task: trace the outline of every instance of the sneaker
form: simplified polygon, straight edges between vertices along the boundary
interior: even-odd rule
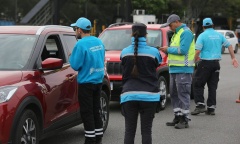
[[[175,116],[172,122],[167,122],[166,125],[169,126],[175,126],[178,122],[179,124],[180,118],[180,116]]]
[[[206,112],[206,111],[205,107],[201,106],[203,107],[196,107],[194,111],[190,113],[192,114],[190,115],[198,115],[198,114]]]
[[[207,115],[215,115],[215,110],[213,109],[214,110],[209,110],[209,109],[204,113]]]
[[[180,129],[189,128],[188,122],[186,118],[183,116],[182,116],[179,123],[178,122],[175,126],[176,129]]]

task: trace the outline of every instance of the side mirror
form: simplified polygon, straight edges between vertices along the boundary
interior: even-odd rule
[[[231,36],[226,36],[226,39],[229,39],[230,37]]]
[[[53,70],[62,68],[63,64],[63,60],[62,59],[54,58],[48,58],[41,62],[42,68],[39,70]]]

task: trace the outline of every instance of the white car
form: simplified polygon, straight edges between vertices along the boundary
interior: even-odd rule
[[[238,39],[235,34],[234,31],[230,30],[215,30],[217,31],[225,36],[225,38],[229,41],[233,48],[235,54],[236,53],[238,52]],[[225,47],[222,47],[222,53],[224,53],[225,49]]]

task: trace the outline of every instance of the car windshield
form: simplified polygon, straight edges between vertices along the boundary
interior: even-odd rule
[[[15,35],[1,34],[0,37],[0,70],[21,70],[27,63],[29,59],[35,43],[36,37],[37,36],[29,35]]]
[[[126,47],[130,45],[131,43],[131,29],[126,29],[122,30],[106,30],[99,38],[103,41],[106,50],[121,50]],[[157,30],[147,30],[147,44],[151,46],[161,46],[162,40],[161,36],[161,31]]]

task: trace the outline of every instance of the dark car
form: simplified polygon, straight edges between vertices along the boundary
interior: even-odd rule
[[[132,29],[131,31],[132,24],[130,23],[120,23],[116,24],[112,24],[102,32],[99,37],[103,42],[105,46],[106,50],[106,64],[107,72],[108,72],[111,83],[111,95],[112,101],[119,101],[120,96],[122,89],[122,70],[120,62],[120,54],[123,48],[128,47],[131,43],[131,37]],[[170,27],[161,28],[161,24],[148,24],[147,27],[147,44],[154,47],[168,46],[172,37],[173,33],[169,28]],[[159,82],[159,87],[161,95],[161,99],[160,106],[162,110],[166,107],[167,97],[169,94],[169,71],[167,63],[167,58],[168,58],[166,54],[160,51],[159,51],[162,57],[162,62],[156,70],[157,71],[157,75]]]
[[[1,26],[0,29],[0,144],[12,143],[13,144],[37,144],[42,139],[55,133],[77,125],[81,123],[80,110],[78,99],[77,72],[71,68],[68,60],[76,41],[75,33],[71,27],[59,26],[52,26]],[[106,130],[108,123],[109,116],[110,82],[106,73],[103,82],[101,97],[101,114],[104,125],[104,130]]]

